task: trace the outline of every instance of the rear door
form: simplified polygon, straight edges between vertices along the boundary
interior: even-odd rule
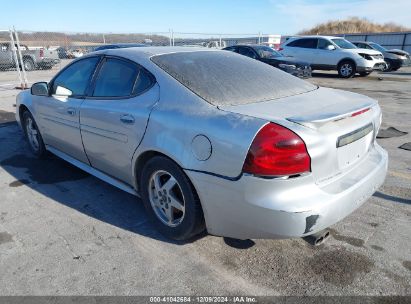
[[[285,52],[286,55],[290,55],[297,58],[298,59],[305,61],[311,64],[316,60],[316,51],[318,39],[316,38],[302,38],[290,42],[287,46],[287,52]]]
[[[33,105],[36,111],[37,121],[42,133],[45,143],[69,155],[74,158],[83,162],[88,163],[83,147],[81,138],[79,121],[80,113],[80,105],[83,102],[96,67],[101,58],[100,56],[92,56],[75,62],[67,67],[55,77],[50,84],[50,96],[33,96]],[[65,93],[63,97],[61,91]],[[66,93],[71,92],[71,94]]]
[[[85,150],[92,166],[101,171],[132,185],[132,174],[131,162],[133,154],[143,137],[151,110],[159,98],[159,88],[155,81],[154,76],[145,69],[137,64],[125,59],[107,56],[102,63],[94,82],[94,88],[92,93],[81,106],[81,131]]]

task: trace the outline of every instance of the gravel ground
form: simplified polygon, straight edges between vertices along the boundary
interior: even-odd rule
[[[16,91],[11,89],[7,82],[13,78],[11,72],[0,72],[0,295],[240,295],[411,295],[411,151],[399,149],[399,145],[411,141],[411,67],[394,73],[380,74],[346,80],[336,78],[334,73],[316,73],[310,81],[320,85],[358,92],[378,99],[383,110],[383,128],[392,126],[409,133],[405,136],[378,140],[390,155],[389,170],[385,185],[357,211],[331,228],[332,235],[325,244],[314,248],[301,239],[283,240],[250,240],[242,241],[206,235],[186,243],[170,242],[157,233],[148,221],[142,205],[138,199],[111,186],[54,157],[48,160],[34,160],[12,115]],[[31,81],[48,80],[53,71],[39,71],[28,74]]]

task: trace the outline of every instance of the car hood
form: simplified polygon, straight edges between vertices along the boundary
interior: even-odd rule
[[[302,61],[296,58],[292,57],[289,57],[282,56],[273,58],[265,60],[270,61],[281,63],[292,64],[302,66],[308,66],[310,65],[308,62]]]
[[[387,50],[388,53],[391,53],[396,55],[407,56],[411,55],[407,52],[403,50],[397,49],[390,49],[392,50]]]
[[[382,55],[382,53],[378,51],[374,50],[359,48],[357,49],[349,49],[349,51],[359,54],[362,53],[362,54],[375,55]]]

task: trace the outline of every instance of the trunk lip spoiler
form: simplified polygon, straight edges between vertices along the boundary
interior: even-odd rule
[[[327,113],[313,114],[305,116],[297,116],[287,117],[286,120],[296,123],[301,124],[324,124],[331,121],[335,121],[343,119],[350,117],[354,114],[362,111],[366,112],[365,110],[371,109],[378,103],[375,101],[369,101],[358,106],[354,107],[348,110],[341,114],[342,113],[329,112]]]

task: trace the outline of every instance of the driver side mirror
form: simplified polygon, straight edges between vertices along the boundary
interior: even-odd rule
[[[330,44],[331,45],[327,45],[326,49],[329,50],[335,50],[336,49],[334,45]]]
[[[49,94],[49,92],[47,82],[36,82],[38,83],[34,83],[31,88],[31,94],[37,96],[48,96]]]

